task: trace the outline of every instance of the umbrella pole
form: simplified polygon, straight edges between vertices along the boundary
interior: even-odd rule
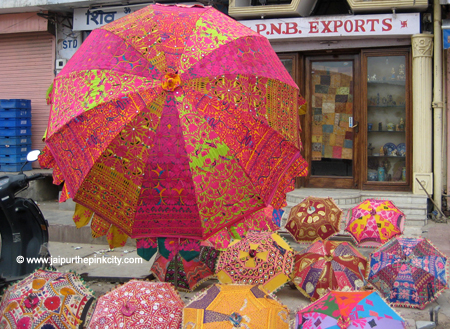
[[[175,259],[174,274],[174,284],[177,289],[178,287],[178,250],[175,255]],[[180,238],[178,238],[178,247],[180,244]]]

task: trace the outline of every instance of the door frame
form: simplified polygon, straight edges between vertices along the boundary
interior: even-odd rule
[[[308,108],[305,118],[303,140],[305,159],[311,169],[312,160],[311,139],[312,129],[312,113],[311,98],[312,94],[309,87],[311,83],[311,66],[313,62],[340,61],[348,60],[353,62],[353,122],[361,124],[362,115],[361,110],[361,54],[352,52],[354,53],[343,53],[328,55],[315,54],[313,55],[305,55],[303,70],[305,96]],[[354,129],[353,140],[353,153],[352,176],[348,177],[344,176],[334,177],[336,176],[312,176],[310,169],[307,177],[305,177],[303,185],[306,187],[326,188],[361,189],[361,174],[359,169],[361,165],[361,139],[357,129]]]

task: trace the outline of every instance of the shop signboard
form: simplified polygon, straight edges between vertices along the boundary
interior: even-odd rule
[[[83,8],[74,9],[73,20],[73,31],[90,31],[94,29],[98,28],[126,15],[136,11],[145,7],[151,3],[146,4],[134,5],[127,6],[107,7],[95,9]]]
[[[132,13],[145,7],[153,3],[154,2],[148,2],[148,3],[129,5],[109,7],[104,7],[93,9],[86,8],[82,8],[74,9],[73,20],[73,31],[91,31],[95,29],[105,25],[118,19],[128,14]],[[183,5],[197,5],[201,3],[196,2],[190,2],[188,3],[183,3]]]
[[[346,37],[387,37],[406,36],[420,33],[420,13],[407,13],[405,14],[387,14],[365,15],[322,16],[291,18],[268,19],[256,20],[241,20],[240,22],[254,31],[271,39],[325,38]]]

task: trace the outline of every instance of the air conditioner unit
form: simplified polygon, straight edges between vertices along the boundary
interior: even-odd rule
[[[57,70],[59,70],[63,69],[63,68],[66,64],[67,63],[67,59],[57,59],[56,62],[55,66]]]

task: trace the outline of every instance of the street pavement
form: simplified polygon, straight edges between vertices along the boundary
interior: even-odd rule
[[[86,243],[86,238],[81,238],[74,236],[75,225],[70,221],[74,210],[68,209],[63,209],[55,202],[43,202],[39,205],[50,226],[50,240],[49,247],[55,267],[63,272],[71,270],[86,277],[87,283],[98,297],[114,288],[115,286],[132,278],[142,279],[149,278],[153,258],[149,261],[142,260],[137,254],[134,241],[130,240],[126,246],[110,250],[105,240],[92,240]],[[437,300],[430,304],[423,310],[395,307],[396,311],[406,320],[408,329],[416,328],[416,321],[429,321],[429,309],[438,305],[442,306],[439,313],[439,324],[437,328],[446,329],[450,328],[450,290],[446,289]],[[408,236],[421,236],[427,238],[441,251],[450,257],[450,223],[437,223],[429,220],[426,226],[409,231]],[[295,311],[309,304],[309,300],[296,289],[286,285],[275,293],[278,300],[287,306],[291,312],[291,319],[294,318]],[[214,278],[202,284],[193,293],[180,292],[181,297],[186,303],[201,290],[218,281]],[[296,243],[291,239],[289,240],[293,248],[299,251],[307,246]],[[373,249],[367,248],[358,248],[363,255],[369,256]],[[52,229],[60,225],[58,235],[52,234]],[[74,257],[78,257],[78,264],[71,261]],[[66,234],[59,234],[66,230]],[[101,258],[104,263],[99,263]],[[290,236],[285,236],[288,240]],[[61,264],[61,260],[66,262]]]

